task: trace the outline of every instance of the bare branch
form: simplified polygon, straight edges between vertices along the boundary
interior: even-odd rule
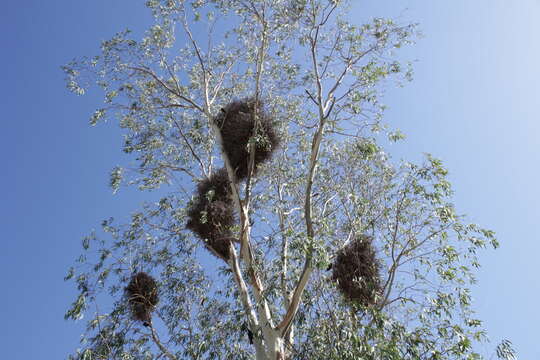
[[[317,92],[317,101],[319,113],[319,124],[312,141],[312,145],[309,170],[306,187],[304,209],[304,214],[306,225],[307,239],[311,244],[314,238],[315,234],[312,217],[312,191],[315,173],[317,166],[320,147],[323,138],[325,121],[326,117],[325,113],[326,109],[322,106],[322,91],[322,83],[318,69],[318,64],[317,51],[319,28],[323,23],[311,30],[310,37],[312,66],[315,77]],[[310,245],[307,252],[304,267],[298,283],[295,288],[290,305],[285,315],[278,328],[282,335],[287,333],[298,310],[302,295],[313,269],[312,265],[313,247]],[[323,22],[328,21],[327,17]]]
[[[153,326],[154,325],[150,323],[150,325],[151,335],[154,342],[165,356],[171,360],[177,360],[177,357],[172,354],[162,343],[158,337],[156,332]]]
[[[180,99],[188,103],[194,108],[202,112],[203,112],[203,108],[197,104],[192,100],[182,95],[173,89],[172,89],[151,70],[145,67],[128,67],[129,69],[141,72],[151,76],[154,80],[158,82],[164,89]]]
[[[177,121],[178,120],[174,119],[174,122],[182,138],[188,147],[191,153],[198,162],[204,175],[208,176],[206,169],[202,161],[198,155],[196,153],[191,145],[191,144],[185,135],[180,125]]]

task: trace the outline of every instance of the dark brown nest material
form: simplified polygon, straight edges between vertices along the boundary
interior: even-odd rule
[[[214,121],[221,131],[223,150],[227,156],[232,167],[236,173],[237,181],[241,181],[247,177],[249,160],[248,143],[254,134],[255,116],[255,100],[251,98],[239,101],[234,101],[221,110],[219,114],[214,118]],[[257,107],[257,114],[259,121],[258,131],[256,135],[255,162],[254,173],[256,173],[258,166],[269,159],[279,144],[279,139],[274,127],[273,120],[264,110],[263,106],[260,101]]]
[[[197,196],[188,209],[188,221],[185,227],[192,231],[224,259],[228,261],[232,234],[231,229],[235,222],[234,210],[234,206],[229,189],[229,183],[225,169],[222,169],[213,174],[210,179],[205,180],[200,183],[197,188]]]
[[[334,263],[332,267],[333,270],[332,279],[336,281],[340,290],[348,300],[358,303],[365,306],[376,304],[377,298],[381,291],[381,281],[379,273],[380,265],[376,257],[375,251],[372,245],[372,238],[368,236],[363,235],[352,241],[338,252]]]
[[[218,170],[211,175],[212,176],[198,183],[197,190],[198,196],[204,196],[213,200],[224,201],[228,202],[231,201],[231,190],[227,172],[226,168],[221,168],[223,169]]]
[[[151,314],[159,300],[158,294],[157,283],[151,276],[144,272],[140,272],[134,275],[133,275],[128,285],[125,290],[129,304],[130,304],[132,315],[135,320],[142,321],[145,326],[149,326],[151,322]]]

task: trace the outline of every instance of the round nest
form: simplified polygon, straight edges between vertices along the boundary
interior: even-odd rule
[[[232,200],[228,174],[226,168],[222,168],[213,173],[210,178],[205,179],[200,182],[197,186],[197,194],[200,198],[203,196],[209,198],[213,201],[215,200],[228,202]]]
[[[372,238],[368,236],[362,235],[348,244],[338,252],[334,263],[332,267],[333,271],[332,278],[337,284],[340,290],[347,299],[365,306],[371,305],[375,304],[381,291],[381,281],[379,273],[380,265],[376,257],[375,251],[372,245]]]
[[[225,169],[221,169],[208,179],[201,182],[197,188],[198,195],[188,208],[188,221],[185,227],[192,231],[224,259],[228,261],[232,234],[231,229],[235,222],[234,207],[229,190],[229,183]]]
[[[140,272],[134,275],[133,275],[128,285],[125,289],[128,301],[130,305],[133,318],[136,320],[142,321],[145,326],[149,326],[151,322],[151,312],[153,311],[159,300],[158,293],[157,284],[153,277],[144,272]]]
[[[232,167],[236,171],[237,182],[247,178],[249,158],[248,143],[254,134],[255,116],[255,100],[251,98],[239,101],[235,101],[224,107],[214,119],[214,121],[219,128],[221,133],[223,150],[227,156]],[[257,112],[259,123],[257,134],[255,134],[257,139],[255,150],[255,162],[254,173],[256,173],[258,166],[269,159],[279,144],[279,140],[274,128],[273,120],[264,110],[262,103],[259,101],[257,108]]]

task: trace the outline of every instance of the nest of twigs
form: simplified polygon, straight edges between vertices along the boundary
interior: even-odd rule
[[[344,296],[351,301],[366,306],[375,304],[381,292],[380,265],[373,247],[371,237],[363,235],[352,241],[344,247],[338,252],[334,263],[332,267],[333,271],[332,278],[336,282],[338,287]]]
[[[274,120],[264,110],[263,104],[259,101],[257,106],[254,98],[249,98],[244,100],[232,102],[221,110],[219,114],[213,120],[219,128],[221,133],[223,150],[227,156],[232,167],[235,171],[237,181],[241,181],[248,177],[248,166],[250,157],[248,144],[250,140],[255,142],[254,175],[259,165],[269,159],[279,144],[279,139],[274,127]],[[254,134],[255,121],[256,115],[258,120],[257,132]]]
[[[235,222],[234,209],[234,205],[230,193],[229,183],[226,170],[222,169],[212,175],[210,178],[200,182],[197,188],[197,196],[190,205],[188,211],[188,221],[185,227],[192,231],[220,256],[224,259],[228,261],[232,234],[231,229]]]
[[[230,186],[227,171],[224,167],[214,172],[210,177],[203,180],[197,185],[197,194],[200,198],[202,196],[210,198],[214,201],[224,201],[228,202],[232,199]]]
[[[257,170],[259,165],[270,158],[273,152],[279,144],[279,140],[273,126],[273,119],[265,112],[261,103],[256,104],[253,98],[235,101],[223,108],[213,120],[219,129],[222,140],[222,148],[235,174],[235,182],[239,182],[247,178],[250,157],[249,148],[250,141],[255,144],[254,165],[254,174]],[[192,231],[201,238],[214,254],[225,260],[229,260],[231,242],[235,240],[232,235],[231,229],[235,223],[234,205],[231,194],[229,180],[226,167],[214,173],[211,177],[200,182],[197,187],[197,193],[194,199],[190,204],[187,212],[188,218],[186,228]],[[255,123],[258,127],[255,132]]]
[[[159,300],[157,284],[153,277],[144,272],[140,272],[134,275],[133,275],[128,285],[125,289],[127,299],[131,309],[132,317],[136,320],[142,321],[145,326],[149,326],[151,322],[151,314]]]

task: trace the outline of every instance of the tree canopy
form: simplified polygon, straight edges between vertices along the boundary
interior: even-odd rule
[[[401,140],[404,135],[383,120],[382,89],[393,81],[400,84],[411,79],[411,67],[396,56],[400,48],[414,43],[417,25],[376,18],[362,25],[349,21],[347,0],[148,0],[146,4],[156,19],[141,40],[133,39],[128,29],[103,42],[99,56],[78,59],[64,66],[68,88],[80,96],[96,85],[104,91],[104,106],[94,111],[90,123],[117,122],[124,132],[123,152],[132,155],[133,163],[112,169],[109,182],[114,191],[130,185],[144,191],[159,190],[160,201],[144,203],[124,224],[110,218],[102,222],[102,230],[83,238],[83,253],[65,278],[75,280],[80,293],[65,315],[73,320],[89,316],[81,347],[70,358],[79,359],[483,359],[475,346],[488,338],[471,308],[471,292],[479,249],[499,246],[493,232],[468,222],[452,205],[452,189],[442,162],[427,154],[422,164],[395,160],[383,149],[388,142]],[[514,359],[511,343],[504,341],[493,352],[502,359]]]

